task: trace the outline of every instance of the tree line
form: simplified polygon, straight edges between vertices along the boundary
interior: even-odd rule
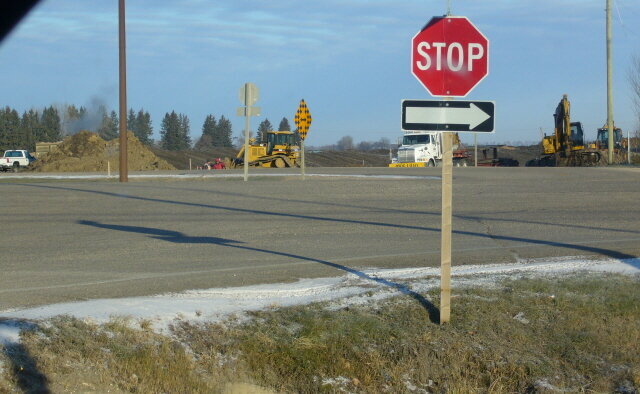
[[[108,111],[104,105],[90,110],[83,106],[67,105],[61,107],[50,106],[41,110],[31,109],[20,114],[14,109],[8,106],[0,109],[0,151],[11,149],[26,149],[34,152],[36,142],[56,142],[61,140],[66,136],[74,134],[81,130],[86,130],[96,132],[105,140],[110,140],[119,137],[119,118],[115,111]],[[153,144],[151,137],[153,131],[150,114],[143,109],[136,111],[130,109],[127,119],[127,128],[132,131],[141,142],[147,144]]]
[[[119,117],[115,110],[110,111],[103,105],[98,105],[94,108],[78,107],[74,105],[50,106],[41,110],[31,109],[20,114],[14,109],[7,106],[0,109],[0,151],[11,149],[27,149],[34,152],[36,142],[57,142],[82,130],[94,131],[105,140],[112,140],[119,137]],[[190,120],[187,115],[173,111],[166,113],[160,125],[160,139],[157,143],[152,139],[153,126],[150,114],[143,109],[136,111],[132,107],[127,113],[127,128],[145,145],[156,145],[165,150],[182,150],[194,148],[198,150],[205,150],[217,147],[234,147],[234,141],[231,121],[223,115],[217,118],[212,114],[207,115],[202,126],[201,136],[192,145]],[[256,140],[260,142],[266,141],[268,132],[274,130],[271,122],[267,118],[258,125]],[[291,131],[291,127],[286,117],[279,122],[278,131]],[[236,142],[240,144],[244,141],[240,137]]]

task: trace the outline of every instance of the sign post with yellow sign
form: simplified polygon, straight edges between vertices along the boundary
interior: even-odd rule
[[[294,122],[296,126],[299,135],[301,139],[301,171],[302,179],[305,180],[305,153],[304,142],[310,126],[312,121],[312,118],[306,103],[303,98],[300,102],[299,106],[294,118]]]

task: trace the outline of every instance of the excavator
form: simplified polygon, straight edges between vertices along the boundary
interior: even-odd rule
[[[254,139],[249,139],[249,165],[255,167],[271,167],[276,168],[295,167],[299,166],[300,156],[300,149],[296,142],[295,134],[290,131],[268,131],[266,134],[266,141],[257,141]],[[243,166],[244,154],[244,144],[229,167],[234,168]]]
[[[571,122],[570,115],[570,103],[566,94],[565,94],[556,109],[554,114],[555,126],[554,134],[549,136],[544,136],[542,142],[543,150],[543,154],[541,158],[530,161],[527,165],[532,166],[591,166],[596,165],[600,162],[601,154],[595,149],[585,147],[583,130],[581,122]]]

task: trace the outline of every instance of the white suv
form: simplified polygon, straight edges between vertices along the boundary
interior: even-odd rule
[[[6,150],[3,156],[0,160],[0,170],[5,171],[14,170],[12,171],[16,172],[22,167],[27,167],[31,163],[36,160],[27,150]]]

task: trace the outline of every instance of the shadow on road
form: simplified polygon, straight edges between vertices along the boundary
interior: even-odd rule
[[[439,309],[423,296],[409,289],[407,286],[384,279],[371,276],[365,273],[343,265],[324,260],[283,252],[265,249],[256,248],[244,245],[243,242],[239,241],[216,237],[194,237],[186,235],[180,232],[168,230],[146,227],[108,224],[85,220],[79,220],[79,224],[110,230],[144,234],[156,239],[181,244],[211,244],[251,251],[264,253],[286,257],[304,261],[314,262],[335,268],[355,275],[362,279],[372,281],[395,289],[406,295],[410,296],[419,302],[423,308],[427,311],[430,321],[434,323],[439,323]]]
[[[360,220],[325,217],[259,210],[224,206],[220,205],[189,202],[120,194],[118,193],[58,186],[31,184],[18,184],[23,186],[88,193],[147,202],[151,202],[193,207],[259,215],[293,218],[315,221],[356,224],[402,229],[406,229],[440,233],[439,228]],[[619,251],[574,243],[544,240],[503,235],[495,235],[470,231],[454,230],[453,234],[477,237],[495,240],[517,242],[536,245],[550,246],[592,253],[619,259],[634,259],[636,256],[625,253]]]
[[[181,188],[166,186],[162,186],[162,189],[171,189],[181,191],[187,191],[220,195],[250,199],[263,200],[266,198],[273,201],[278,201],[288,203],[296,203],[306,205],[315,205],[366,210],[370,212],[387,212],[414,215],[436,216],[440,217],[441,213],[406,209],[371,207],[353,204],[331,202],[284,198],[271,196],[267,197],[235,192],[213,191],[209,189],[185,188]],[[454,218],[473,221],[516,223],[568,228],[590,230],[596,230],[634,234],[640,234],[640,230],[632,230],[582,225],[573,223],[554,223],[543,221],[500,218],[494,217],[454,214]],[[156,186],[142,185],[130,185],[130,187],[144,189],[160,189]],[[506,212],[491,212],[488,214],[514,213],[511,211]]]

